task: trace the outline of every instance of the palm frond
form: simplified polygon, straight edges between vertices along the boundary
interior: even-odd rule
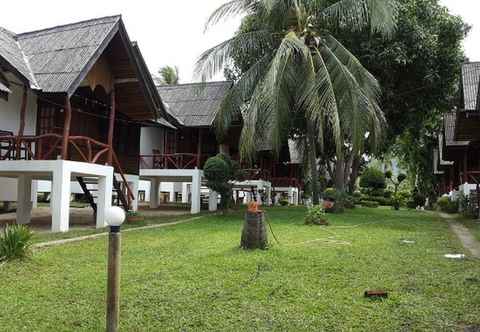
[[[380,33],[389,36],[393,33],[396,27],[396,19],[398,15],[398,5],[397,0],[340,0],[325,8],[321,9],[321,16],[318,18],[325,20],[334,25],[343,28],[351,29],[353,31],[360,31],[370,26],[371,31]]]
[[[355,78],[358,83],[362,89],[367,95],[370,98],[377,100],[381,97],[381,90],[380,85],[377,80],[368,70],[364,68],[360,61],[337,40],[331,34],[323,35],[323,40],[329,48],[343,64],[347,67],[349,71]]]
[[[234,85],[230,90],[224,100],[216,117],[215,124],[217,134],[220,138],[226,133],[232,121],[237,117],[241,117],[241,110],[252,97],[256,87],[264,76],[273,57],[271,54],[266,54],[261,58],[246,71]]]
[[[287,124],[289,121],[290,109],[291,105],[290,100],[289,85],[290,69],[292,69],[292,59],[295,57],[305,53],[305,47],[292,31],[285,36],[275,54],[261,83],[257,85],[250,102],[249,107],[244,116],[244,126],[241,139],[241,153],[242,159],[250,159],[255,152],[255,147],[258,143],[268,139],[273,152],[278,154],[287,131]]]
[[[241,33],[211,48],[203,53],[198,59],[195,66],[195,74],[200,77],[202,81],[205,81],[212,78],[223,70],[224,66],[231,58],[233,52],[238,49],[243,49],[246,53],[250,52],[254,54],[256,50],[260,50],[265,47],[268,47],[273,41],[273,36],[271,32],[266,30],[261,30],[244,33]]]
[[[222,21],[224,21],[235,16],[248,13],[252,11],[255,7],[257,0],[232,0],[222,5],[213,12],[207,20],[204,30],[207,31],[208,29]]]

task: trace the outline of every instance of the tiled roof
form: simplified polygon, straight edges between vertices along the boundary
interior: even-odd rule
[[[469,145],[469,141],[459,141],[455,140],[455,130],[457,114],[454,112],[449,112],[444,115],[444,122],[445,138],[445,142],[446,146],[465,146]]]
[[[464,109],[468,111],[473,111],[480,110],[480,62],[475,62],[471,63],[465,63],[462,67],[462,85],[463,89]]]
[[[171,85],[163,85],[157,86],[158,91],[169,112],[183,124],[188,127],[199,127],[212,126],[220,106],[232,84],[231,82],[223,81],[221,82],[193,83],[189,84]]]

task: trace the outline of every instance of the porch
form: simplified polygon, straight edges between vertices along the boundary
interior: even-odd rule
[[[96,227],[101,228],[106,227],[105,220],[105,211],[111,204],[113,177],[113,167],[80,162],[61,160],[5,160],[0,162],[0,177],[12,178],[17,179],[17,201],[16,222],[19,224],[29,224],[31,220],[33,204],[32,193],[32,182],[36,180],[43,180],[52,181],[51,205],[52,217],[52,223],[51,228],[52,232],[67,232],[69,229],[69,205],[70,207],[71,182],[76,180],[79,177],[87,177],[97,179],[98,187],[98,194],[96,198]]]

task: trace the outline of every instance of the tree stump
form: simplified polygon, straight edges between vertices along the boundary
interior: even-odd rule
[[[241,247],[244,249],[260,249],[265,250],[268,246],[268,241],[266,228],[265,223],[265,217],[263,211],[254,212],[248,211],[245,215],[245,219],[241,239]]]

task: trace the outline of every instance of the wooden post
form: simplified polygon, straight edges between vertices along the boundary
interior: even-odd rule
[[[463,183],[468,183],[468,149],[465,149],[464,153],[463,168]]]
[[[107,304],[106,328],[107,332],[114,332],[118,331],[119,319],[119,305],[120,283],[120,279],[121,235],[119,226],[110,226],[108,256]]]
[[[23,137],[25,128],[25,123],[26,111],[28,95],[27,91],[28,91],[26,86],[24,84],[23,89],[23,94],[21,107],[20,114],[20,123],[17,137],[16,146],[16,158],[14,159],[20,159],[21,149],[21,138]]]
[[[201,162],[202,144],[202,130],[200,127],[198,130],[198,136],[197,153],[197,168],[201,169],[200,168]]]
[[[108,161],[107,161],[109,165],[112,165],[113,161],[113,139],[114,135],[115,119],[116,106],[115,95],[115,88],[113,88],[111,94],[111,107],[109,117],[108,139],[107,145],[108,144],[110,148],[108,152]]]
[[[65,116],[63,132],[62,147],[61,153],[61,157],[63,160],[67,160],[68,156],[68,148],[70,132],[71,121],[72,113],[71,105],[69,97],[67,93],[65,101]]]

